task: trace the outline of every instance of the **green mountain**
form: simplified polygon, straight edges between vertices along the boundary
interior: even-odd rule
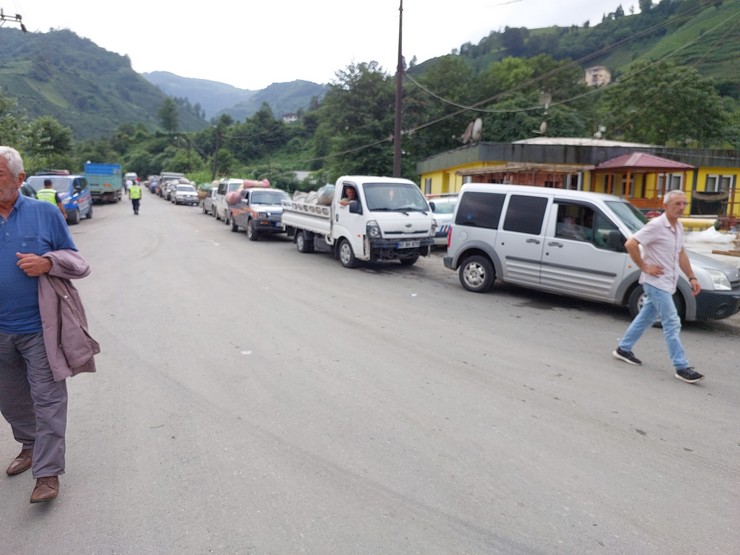
[[[259,110],[263,103],[269,104],[275,116],[279,118],[287,114],[295,113],[308,108],[314,98],[322,99],[326,91],[326,86],[303,80],[296,80],[288,83],[274,83],[232,107],[222,110],[222,113],[226,113],[238,121],[244,120]]]
[[[152,131],[160,127],[157,114],[167,96],[176,97],[180,129],[187,131],[197,131],[210,125],[208,120],[226,113],[238,122],[248,118],[267,101],[276,117],[308,108],[313,99],[323,97],[327,86],[304,81],[274,84],[261,91],[250,91],[207,80],[185,78],[166,72],[154,72],[142,75],[133,71],[129,58],[106,50],[68,30],[59,30],[46,33],[22,33],[19,29],[0,27],[0,88],[6,96],[15,97],[30,119],[49,114],[72,130],[76,140],[108,136],[122,124],[143,124]],[[737,70],[738,48],[740,44],[740,0],[661,0],[644,13],[626,16],[620,6],[597,25],[589,25],[535,29],[505,27],[504,31],[493,31],[476,44],[466,42],[451,54],[463,57],[477,73],[505,57],[530,57],[545,53],[559,59],[571,59],[584,68],[595,65],[605,65],[616,79],[635,61],[668,57],[680,65],[693,65],[705,76],[715,78],[721,95],[740,99],[740,74]],[[410,65],[409,74],[420,74],[439,61],[441,57]]]
[[[159,127],[157,115],[166,95],[133,70],[128,57],[107,51],[67,30],[53,31],[46,33],[23,33],[18,29],[0,28],[0,85],[5,94],[17,98],[19,105],[31,119],[48,114],[72,129],[75,139],[86,139],[109,135],[120,125],[126,123],[142,123],[151,128]],[[191,110],[181,108],[179,116],[181,129],[188,131],[201,129],[208,124]]]
[[[173,97],[187,99],[191,104],[200,106],[205,113],[205,118],[210,119],[217,116],[224,111],[238,104],[247,102],[258,93],[257,92],[239,88],[226,84],[209,80],[182,77],[166,71],[144,72],[143,77],[166,94]]]
[[[258,111],[265,102],[269,104],[275,116],[279,118],[287,114],[295,113],[308,107],[314,97],[322,98],[326,91],[326,86],[303,80],[297,80],[285,83],[274,83],[262,90],[252,91],[213,81],[181,77],[168,72],[153,72],[142,74],[146,79],[170,96],[187,99],[189,103],[201,107],[209,120],[224,114],[231,116],[235,121],[243,121]]]
[[[582,26],[558,27],[535,29],[505,27],[503,31],[493,31],[476,44],[467,42],[451,53],[464,58],[477,73],[491,64],[507,57],[531,57],[541,54],[547,54],[557,59],[570,59],[584,68],[602,64],[617,78],[636,62],[669,58],[678,65],[694,66],[703,76],[713,78],[717,84],[720,94],[740,98],[740,74],[737,70],[737,62],[740,51],[740,2],[736,0],[661,0],[644,13],[626,15],[620,5],[596,25],[585,22]],[[410,74],[422,74],[441,59],[435,58],[409,68]]]

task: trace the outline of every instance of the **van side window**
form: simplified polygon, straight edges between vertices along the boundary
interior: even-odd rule
[[[493,229],[498,229],[499,222],[505,197],[505,194],[493,193],[470,192],[461,196],[456,216],[455,225],[461,225]]]
[[[538,235],[541,233],[545,212],[547,207],[548,199],[544,197],[516,195],[512,195],[510,198],[504,222],[503,230]]]

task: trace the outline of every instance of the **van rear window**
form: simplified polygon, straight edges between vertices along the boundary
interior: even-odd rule
[[[504,230],[535,235],[540,234],[548,201],[548,199],[544,197],[517,195],[512,195],[510,199],[504,224]]]
[[[494,193],[472,192],[467,192],[461,195],[456,215],[455,224],[473,227],[478,227],[492,229],[498,229],[498,224],[500,219],[505,197],[505,194]]]

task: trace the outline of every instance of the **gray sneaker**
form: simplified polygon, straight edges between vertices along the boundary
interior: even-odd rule
[[[636,365],[642,365],[641,361],[630,351],[624,350],[618,347],[617,349],[612,352],[613,356],[619,360],[621,360],[629,364]]]
[[[702,380],[704,376],[693,369],[693,367],[686,367],[688,368],[676,369],[675,373],[675,377],[685,382],[690,383],[695,383]]]

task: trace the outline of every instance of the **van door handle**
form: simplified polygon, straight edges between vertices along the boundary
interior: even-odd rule
[[[537,239],[531,238],[526,240],[526,243],[538,244],[541,242]]]
[[[561,248],[564,246],[562,243],[553,241],[548,243],[548,246],[552,247],[556,247]]]

